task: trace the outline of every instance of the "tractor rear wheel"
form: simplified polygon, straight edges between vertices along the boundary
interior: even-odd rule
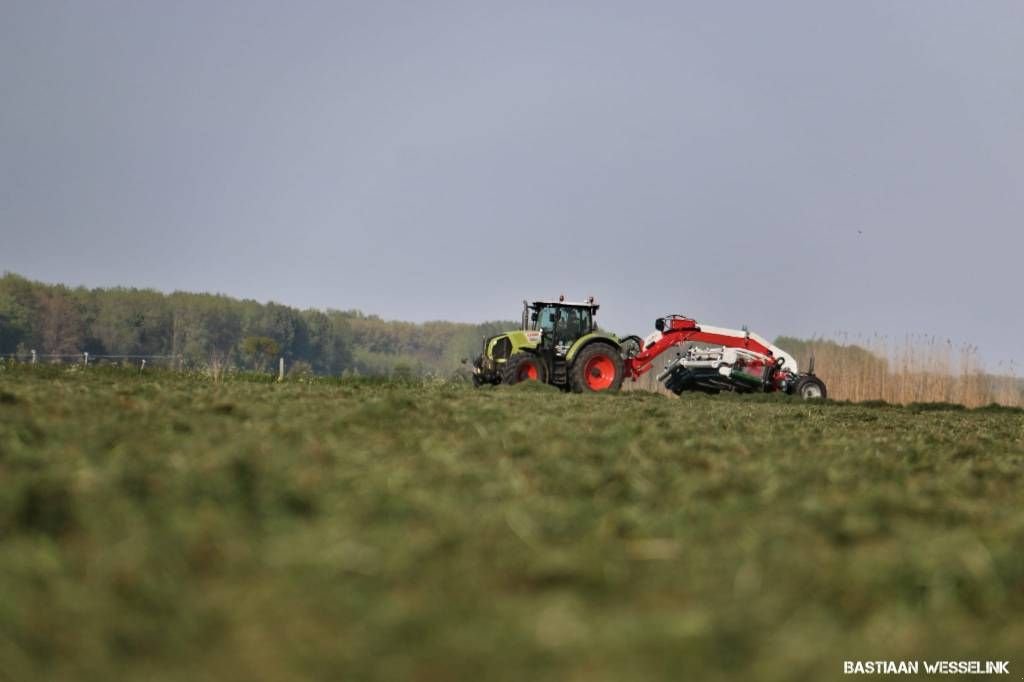
[[[623,362],[619,349],[605,343],[592,343],[581,350],[573,362],[570,374],[572,389],[576,392],[590,393],[595,392],[616,392],[620,389],[624,374]]]
[[[546,367],[543,362],[538,356],[528,353],[514,353],[506,362],[502,375],[502,383],[511,385],[526,381],[538,381],[542,383],[547,383],[547,374]]]
[[[817,376],[811,375],[806,375],[797,379],[791,393],[805,400],[818,399],[824,399],[828,396],[825,384]]]

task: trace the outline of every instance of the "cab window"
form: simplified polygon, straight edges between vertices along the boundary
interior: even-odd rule
[[[555,327],[556,309],[551,307],[544,307],[538,312],[537,319],[534,328],[540,330],[544,331],[549,333],[553,331]]]
[[[589,310],[582,308],[566,308],[561,311],[560,319],[557,322],[557,328],[559,332],[559,336],[569,340],[577,338],[591,331],[591,316]]]

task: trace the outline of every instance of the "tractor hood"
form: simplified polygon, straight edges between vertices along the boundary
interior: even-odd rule
[[[529,349],[536,349],[541,343],[543,332],[531,330],[515,330],[493,336],[485,341],[484,355],[496,361],[503,361],[516,352]]]

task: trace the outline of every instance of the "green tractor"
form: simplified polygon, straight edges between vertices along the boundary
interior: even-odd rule
[[[624,356],[639,349],[639,339],[632,337],[622,340],[612,334],[599,330],[594,319],[599,307],[592,297],[583,302],[566,302],[564,296],[555,301],[524,301],[521,329],[500,334],[483,340],[483,351],[473,363],[473,381],[476,386],[487,384],[514,384],[526,381],[539,381],[577,392],[614,392],[619,390],[625,375]]]

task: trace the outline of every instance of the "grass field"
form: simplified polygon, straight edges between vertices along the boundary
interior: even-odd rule
[[[844,659],[1009,659],[1011,673],[1024,674],[1024,411],[809,403],[766,397],[667,397],[639,392],[603,397],[566,395],[537,386],[479,390],[448,384],[210,382],[199,377],[23,366],[0,373],[0,679],[159,680],[840,680]]]

